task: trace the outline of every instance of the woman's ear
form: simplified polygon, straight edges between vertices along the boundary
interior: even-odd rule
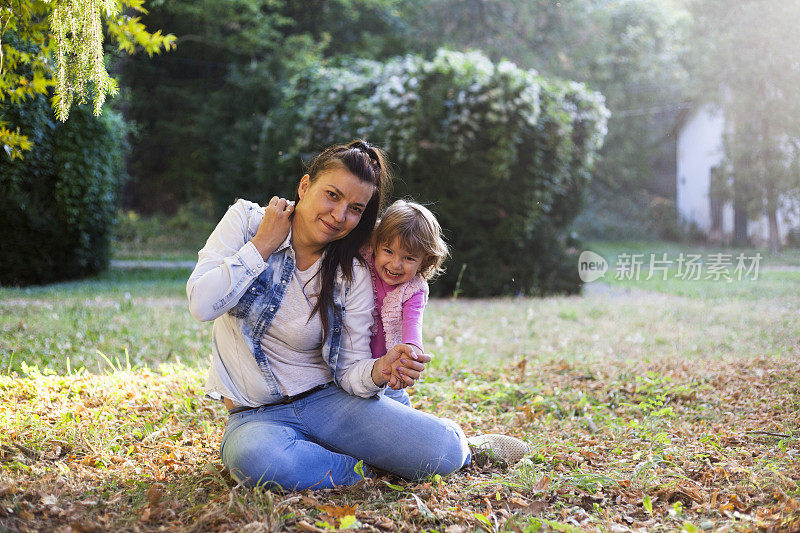
[[[310,186],[310,177],[307,173],[302,177],[298,187],[298,200],[302,200],[306,194],[308,189]]]

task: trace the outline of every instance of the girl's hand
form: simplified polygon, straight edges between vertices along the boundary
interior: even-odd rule
[[[251,241],[265,260],[280,246],[287,237],[291,224],[291,215],[294,210],[294,202],[275,196],[273,196],[265,208],[265,213],[259,226],[256,234]]]
[[[393,390],[399,390],[414,384],[413,382],[409,383],[404,379],[404,375],[409,376],[407,371],[418,371],[420,367],[407,364],[403,361],[402,357],[396,361],[391,370],[391,377],[388,384]],[[417,346],[409,343],[407,345],[415,355],[413,356],[414,360],[412,363],[420,358],[420,356],[425,356],[425,363],[431,360],[430,356],[424,354],[423,350]],[[422,366],[422,370],[424,370],[424,363]]]
[[[426,354],[416,354],[411,346],[404,344],[398,344],[382,357],[376,360],[373,366],[372,377],[375,384],[381,386],[388,383],[391,388],[398,390],[407,386],[413,386],[425,368],[425,364],[431,360],[430,356]]]

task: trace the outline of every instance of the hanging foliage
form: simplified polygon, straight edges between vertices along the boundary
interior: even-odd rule
[[[120,3],[111,0],[73,0],[69,2],[56,2],[51,15],[51,30],[56,42],[56,115],[62,122],[67,119],[72,102],[76,99],[83,104],[92,91],[94,95],[94,114],[99,115],[107,96],[117,94],[118,90],[116,82],[109,76],[103,61],[103,40],[101,11],[108,15],[116,13]]]
[[[172,35],[162,35],[160,31],[149,33],[139,19],[145,13],[144,0],[15,0],[0,3],[0,103],[9,101],[13,104],[19,104],[37,94],[47,94],[54,89],[52,103],[58,120],[65,121],[68,117],[71,104],[92,101],[95,115],[99,115],[108,96],[117,93],[117,83],[108,73],[104,60],[104,25],[108,35],[120,50],[131,54],[142,48],[149,55],[174,48],[176,38]],[[10,159],[22,157],[23,152],[31,148],[32,142],[20,131],[20,124],[0,123],[0,142]]]

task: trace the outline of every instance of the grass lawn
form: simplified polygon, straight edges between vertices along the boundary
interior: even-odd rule
[[[423,381],[410,391],[414,407],[459,421],[466,433],[501,432],[527,439],[536,451],[512,468],[493,462],[471,466],[452,476],[414,483],[386,476],[348,488],[283,495],[238,487],[223,469],[217,452],[225,421],[224,409],[201,395],[212,325],[196,323],[188,314],[184,291],[187,270],[115,270],[97,279],[26,289],[0,289],[0,531],[31,530],[283,530],[326,531],[331,529],[464,531],[685,530],[800,529],[800,274],[798,255],[769,258],[758,279],[684,281],[671,269],[666,279],[614,279],[612,256],[622,253],[668,253],[673,260],[685,248],[661,243],[600,243],[587,246],[612,262],[603,280],[587,284],[581,297],[432,300],[426,313],[425,343],[435,357]]]

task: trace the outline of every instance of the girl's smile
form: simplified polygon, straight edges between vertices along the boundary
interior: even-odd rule
[[[399,238],[395,237],[391,243],[385,243],[377,246],[374,253],[375,265],[375,271],[382,281],[390,285],[398,285],[411,280],[417,274],[422,261],[421,254],[411,252],[402,246]]]

